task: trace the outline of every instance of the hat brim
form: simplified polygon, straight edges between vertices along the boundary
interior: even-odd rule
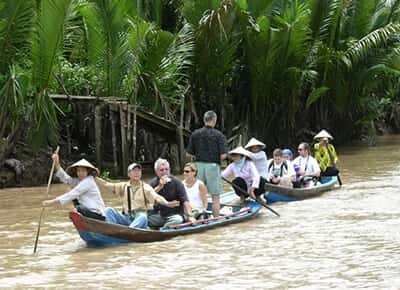
[[[66,173],[72,177],[77,177],[77,174],[76,169],[79,167],[83,167],[87,169],[89,174],[90,175],[95,176],[99,176],[100,174],[100,172],[98,168],[79,165],[75,165],[77,166],[71,166],[66,169]]]

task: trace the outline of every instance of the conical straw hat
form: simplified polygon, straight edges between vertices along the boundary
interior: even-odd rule
[[[247,144],[245,146],[246,150],[247,149],[254,146],[261,146],[263,148],[267,147],[266,146],[265,144],[255,138],[251,138]]]
[[[76,167],[84,167],[89,168],[89,171],[91,171],[95,172],[95,174],[99,175],[100,173],[98,169],[91,164],[91,163],[84,159],[81,159],[67,168],[66,171],[70,176],[75,177],[77,176],[76,171]]]
[[[314,136],[314,140],[315,139],[327,138],[333,140],[333,138],[327,131],[323,129],[324,130],[321,130],[318,134]]]
[[[229,150],[229,154],[237,154],[247,157],[251,159],[251,156],[249,152],[241,146],[239,146],[234,149],[230,151]]]

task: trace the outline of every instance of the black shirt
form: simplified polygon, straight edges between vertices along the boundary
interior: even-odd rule
[[[224,135],[218,130],[208,126],[199,129],[197,129],[193,132],[190,138],[187,150],[189,154],[191,154],[195,156],[196,161],[205,162],[215,163],[220,164],[220,155],[221,155],[227,152],[226,145],[226,139]]]
[[[158,209],[160,210],[160,215],[165,218],[177,214],[184,215],[184,208],[183,203],[188,200],[188,198],[183,183],[174,176],[169,176],[171,179],[171,181],[165,184],[163,188],[157,193],[164,197],[167,201],[171,201],[176,200],[180,201],[180,207],[170,208],[162,205],[158,205]],[[158,186],[160,178],[156,177],[151,180],[149,184],[154,188]]]

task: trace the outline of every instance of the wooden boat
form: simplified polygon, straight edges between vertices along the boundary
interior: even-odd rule
[[[310,198],[322,195],[325,192],[332,189],[338,182],[336,175],[331,177],[322,177],[321,184],[315,186],[303,188],[290,188],[272,184],[266,184],[265,188],[267,192],[264,196],[268,203],[279,202],[285,202],[296,201],[308,198]]]
[[[247,201],[244,207],[234,206],[230,207],[221,205],[221,212],[223,212],[223,207],[227,207],[231,213],[215,218],[199,220],[194,224],[190,222],[169,227],[169,228],[157,230],[151,229],[145,229],[131,228],[121,225],[113,224],[83,216],[79,213],[74,211],[69,213],[70,218],[82,239],[89,245],[93,246],[113,244],[119,244],[131,242],[153,242],[168,239],[177,236],[195,233],[222,226],[247,220],[254,217],[259,211],[261,207],[259,203],[252,201]]]

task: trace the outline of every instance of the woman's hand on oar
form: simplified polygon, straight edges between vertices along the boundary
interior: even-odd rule
[[[237,189],[240,192],[246,196],[249,194],[243,189],[237,185],[233,183],[227,179],[225,177],[221,176],[222,179],[233,187]],[[257,202],[275,214],[275,215],[280,216],[279,213],[278,213],[263,202],[255,199],[251,199],[254,200],[256,202]]]
[[[44,211],[45,207],[43,205],[42,207],[39,219],[37,231],[35,241],[34,247],[34,251],[32,252],[36,253],[39,237],[41,225],[42,218]],[[55,162],[53,159],[53,161],[49,177],[47,186],[46,195],[46,199],[48,199],[50,186],[52,179],[55,166]],[[60,148],[58,145],[55,151],[55,154],[58,154]]]

